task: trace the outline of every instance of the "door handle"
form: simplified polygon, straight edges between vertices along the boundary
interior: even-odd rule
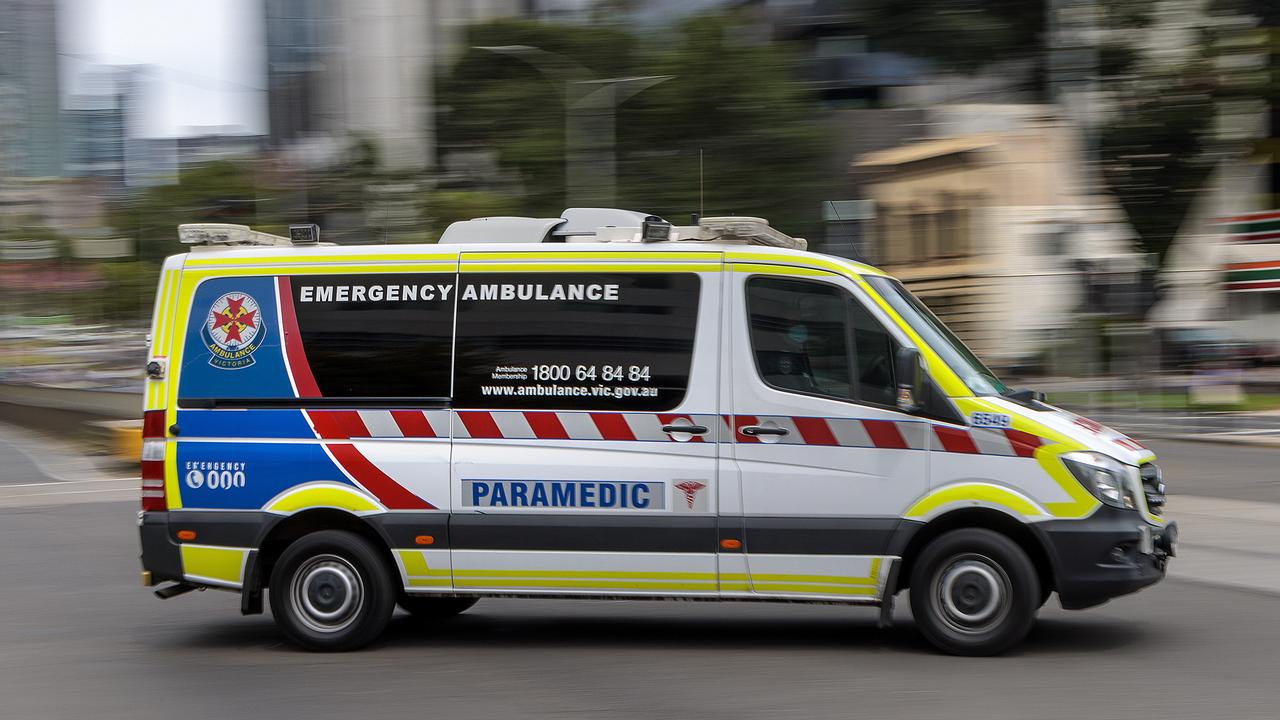
[[[667,424],[662,427],[663,433],[685,433],[695,435],[700,435],[708,433],[708,427],[701,425]]]
[[[790,431],[785,428],[779,427],[752,425],[739,427],[738,432],[745,436],[754,437],[769,435],[782,437],[788,435]]]

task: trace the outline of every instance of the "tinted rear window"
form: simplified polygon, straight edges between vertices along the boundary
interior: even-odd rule
[[[693,273],[496,273],[464,275],[459,302],[456,373],[454,400],[455,407],[658,411],[673,409],[682,401],[688,386],[698,310],[700,281]]]
[[[294,308],[307,359],[322,397],[448,397],[450,389],[450,368],[456,276],[449,273],[300,276],[290,277]]]

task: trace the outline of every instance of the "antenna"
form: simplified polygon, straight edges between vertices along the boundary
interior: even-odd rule
[[[700,146],[699,151],[699,216],[705,216],[703,184],[703,150]]]
[[[865,261],[867,260],[851,238],[849,242],[851,252],[854,257],[852,259],[859,261]],[[843,226],[845,222],[838,211],[835,201],[829,200],[826,203],[839,223]]]

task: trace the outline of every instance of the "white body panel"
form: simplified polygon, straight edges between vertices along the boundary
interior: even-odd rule
[[[705,553],[637,553],[612,550],[605,540],[598,551],[566,552],[508,549],[454,549],[453,565],[460,582],[465,578],[467,590],[513,592],[510,576],[482,574],[493,569],[532,569],[547,574],[521,581],[521,592],[598,593],[618,591],[656,593],[659,589],[623,588],[622,581],[653,585],[664,577],[668,587],[663,594],[684,594],[678,581],[690,580],[690,592],[715,594],[717,566],[714,534],[719,502],[717,485],[718,375],[721,273],[703,271],[695,340],[687,393],[679,406],[665,413],[621,413],[634,441],[606,440],[589,413],[573,411],[571,399],[564,411],[552,411],[570,439],[538,439],[525,412],[509,410],[454,411],[451,488],[455,522],[488,522],[477,515],[504,516],[516,526],[535,515],[578,524],[605,516],[699,518],[707,539]],[[661,485],[661,507],[596,507],[477,507],[473,501],[476,481],[562,481],[636,482]],[[466,424],[468,411],[490,416],[502,438],[472,438]],[[662,432],[663,418],[674,423],[673,415],[707,427],[710,432],[699,437]],[[633,577],[573,576],[594,568],[641,573]],[[690,482],[692,500],[676,485]],[[584,272],[592,271],[590,262],[581,264]]]
[[[448,437],[430,439],[420,438],[393,440],[378,439],[358,441],[355,445],[362,455],[384,473],[403,487],[421,498],[429,498],[441,512],[451,511],[449,477],[445,469],[449,466],[451,449]]]
[[[826,549],[822,555],[752,553],[752,518],[822,518],[900,517],[905,508],[928,489],[928,422],[893,410],[780,390],[766,385],[758,375],[753,357],[744,289],[752,273],[726,273],[730,287],[727,313],[730,411],[734,416],[749,416],[752,423],[782,427],[789,433],[781,438],[764,436],[755,441],[733,432],[730,441],[722,443],[722,483],[737,482],[745,525],[746,562],[754,594],[795,596],[798,581],[784,577],[866,578],[870,573],[868,556],[840,553],[839,548]],[[909,449],[843,446],[869,443],[861,420],[894,423]],[[795,418],[821,418],[841,447],[807,444]],[[866,598],[865,586],[851,584],[845,589],[830,583],[798,594]],[[862,293],[848,280],[832,275],[806,279],[830,284],[860,298]],[[882,317],[870,303],[864,303],[878,319]]]

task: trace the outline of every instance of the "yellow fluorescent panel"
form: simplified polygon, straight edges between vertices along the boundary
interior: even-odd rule
[[[184,575],[219,581],[233,585],[240,585],[242,581],[241,577],[246,549],[183,544],[180,549]]]

